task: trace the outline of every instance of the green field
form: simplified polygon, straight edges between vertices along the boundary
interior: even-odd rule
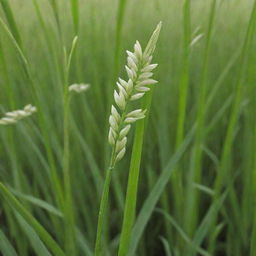
[[[256,1],[251,0],[36,0],[0,0],[0,256],[79,256],[246,256],[256,256],[256,26]],[[125,154],[112,171],[111,148],[108,141],[110,111],[114,100],[113,94],[118,77],[128,80],[125,70],[127,59],[126,50],[132,51],[137,39],[144,48],[160,20],[162,27],[152,61],[158,65],[154,72],[154,79],[158,81],[143,98],[129,105],[132,110],[140,108],[147,109],[146,117],[133,124],[129,132]],[[22,109],[29,103],[38,109],[32,116],[9,125],[4,125],[6,112]],[[69,84],[89,83],[91,88],[81,93],[69,92]],[[98,222],[100,202],[103,210]]]

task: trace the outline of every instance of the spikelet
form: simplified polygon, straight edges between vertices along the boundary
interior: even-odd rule
[[[114,151],[115,158],[115,162],[117,162],[123,158],[126,150],[127,136],[131,128],[131,124],[145,117],[146,110],[136,109],[128,113],[127,108],[128,104],[132,101],[135,101],[141,98],[150,90],[149,86],[157,83],[157,80],[152,79],[153,73],[152,71],[157,67],[157,64],[151,64],[152,59],[152,55],[155,49],[161,28],[161,22],[160,22],[153,33],[144,51],[138,41],[135,43],[133,52],[127,51],[127,64],[125,67],[128,78],[127,82],[119,77],[117,84],[117,88],[114,92],[114,100],[117,107],[112,104],[111,110],[111,114],[109,118],[109,122],[110,126],[108,140]]]
[[[79,93],[84,92],[88,90],[90,86],[90,84],[84,84],[80,83],[82,84],[73,84],[69,86],[69,90],[70,92],[75,91],[73,92]]]
[[[13,124],[24,118],[25,118],[33,114],[37,110],[36,107],[35,107],[30,104],[24,107],[24,109],[20,110],[16,110],[11,112],[7,112],[4,117],[0,119],[0,125],[6,125]]]

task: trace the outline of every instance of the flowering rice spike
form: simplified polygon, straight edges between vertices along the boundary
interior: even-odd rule
[[[79,93],[87,91],[90,87],[90,84],[84,84],[80,83],[82,84],[73,84],[69,86],[69,91],[71,92],[75,91],[73,92]]]
[[[7,125],[16,123],[20,120],[25,118],[31,115],[35,112],[37,111],[36,107],[29,104],[24,107],[24,109],[20,110],[16,110],[11,112],[7,112],[4,117],[0,119],[0,125]]]
[[[144,52],[140,44],[137,40],[134,46],[134,52],[127,51],[127,64],[125,67],[127,73],[128,79],[127,81],[119,77],[117,84],[118,90],[114,90],[114,100],[117,107],[116,109],[112,104],[111,113],[109,120],[110,127],[108,140],[114,151],[115,158],[115,162],[120,161],[126,152],[127,136],[130,130],[131,126],[130,124],[145,117],[146,110],[138,109],[132,111],[128,113],[127,111],[130,103],[141,98],[150,90],[149,86],[157,83],[157,81],[150,78],[154,75],[152,71],[157,67],[157,64],[151,64],[153,53],[158,39],[161,26],[161,22],[160,22],[151,37]]]

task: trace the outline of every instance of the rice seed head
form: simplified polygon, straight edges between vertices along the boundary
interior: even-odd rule
[[[142,72],[150,72],[154,70],[158,65],[159,64],[150,64],[148,65],[142,69]]]
[[[126,150],[125,146],[117,155],[115,159],[115,162],[117,162],[121,160],[124,156],[126,151]]]
[[[122,138],[122,139],[117,141],[116,145],[116,149],[115,149],[117,153],[118,153],[124,149],[122,148],[125,148],[127,141],[127,137],[126,137]]]
[[[126,105],[126,100],[124,95],[122,91],[118,91],[120,92],[118,94],[117,91],[114,91],[114,98],[117,105],[120,109],[120,110],[124,110]]]
[[[161,23],[160,21],[156,28],[151,37],[145,49],[144,54],[143,52],[144,57],[148,57],[147,56],[151,57],[151,56],[154,52],[159,35],[161,30],[162,25],[162,21]]]
[[[113,116],[117,123],[119,123],[121,119],[121,117],[117,110],[116,109],[114,105],[112,105],[111,110],[111,116]]]
[[[138,80],[142,80],[142,81],[149,78],[153,76],[153,73],[151,72],[146,72],[142,73],[139,77]]]
[[[146,79],[142,81],[141,81],[137,84],[135,85],[138,87],[144,86],[153,85],[159,82],[153,79]]]
[[[134,59],[129,56],[127,58],[127,63],[129,68],[134,70],[137,71],[138,71],[138,68],[134,60]]]
[[[21,110],[17,110],[5,113],[5,115],[4,117],[0,119],[0,125],[7,125],[16,123],[20,120],[25,118],[31,115],[35,112],[37,111],[36,107],[31,105],[32,104],[28,104]]]
[[[161,22],[160,22],[151,37],[144,51],[138,41],[135,43],[133,52],[127,50],[127,64],[125,67],[128,78],[127,82],[121,78],[118,79],[117,88],[114,92],[114,100],[117,108],[112,104],[109,120],[110,127],[108,139],[110,144],[113,148],[115,155],[115,162],[120,161],[126,152],[127,136],[131,128],[131,124],[145,117],[146,111],[147,110],[137,109],[127,113],[127,107],[131,102],[141,98],[150,90],[150,86],[156,84],[156,80],[152,79],[153,71],[157,66],[157,64],[151,64],[153,54],[159,35],[161,27]]]
[[[135,110],[131,112],[126,115],[126,118],[124,122],[129,124],[130,123],[136,122],[138,120],[145,118],[145,116],[146,110],[142,111],[144,110],[139,109],[137,110]]]
[[[134,46],[134,53],[138,60],[139,59],[140,60],[141,59],[143,55],[142,48],[139,42],[140,41],[136,41],[136,42]]]
[[[143,97],[145,93],[138,93],[134,94],[131,98],[131,101],[134,101],[139,99]]]
[[[132,111],[127,114],[126,117],[129,117],[138,118],[142,116],[144,117],[146,112],[146,110],[143,111],[142,109],[139,109]]]
[[[116,138],[116,134],[112,128],[110,127],[109,131],[108,140],[111,146],[114,146],[115,144]]]
[[[69,86],[69,90],[70,92],[74,92],[79,93],[87,91],[90,87],[90,84],[86,84],[80,83],[82,84],[73,84]]]
[[[126,125],[120,132],[119,137],[121,139],[128,135],[129,131],[130,131],[131,125],[130,124]]]

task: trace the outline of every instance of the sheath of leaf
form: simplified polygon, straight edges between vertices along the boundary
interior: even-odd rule
[[[8,125],[16,123],[20,120],[25,118],[33,114],[37,110],[36,107],[35,107],[30,104],[24,107],[24,109],[12,111],[13,112],[7,112],[4,117],[0,119],[0,125]]]
[[[114,151],[114,163],[115,163],[121,160],[125,154],[127,140],[127,136],[133,123],[145,117],[146,109],[136,109],[130,112],[127,111],[130,103],[140,99],[150,90],[149,86],[157,83],[157,80],[152,79],[153,71],[157,66],[157,64],[151,64],[152,59],[152,55],[155,49],[161,27],[161,22],[160,22],[150,39],[144,51],[138,41],[135,43],[133,52],[127,51],[127,64],[125,67],[128,77],[127,81],[119,78],[117,83],[117,88],[114,92],[114,97],[115,105],[112,105],[109,120],[109,124],[110,124],[108,140]]]

